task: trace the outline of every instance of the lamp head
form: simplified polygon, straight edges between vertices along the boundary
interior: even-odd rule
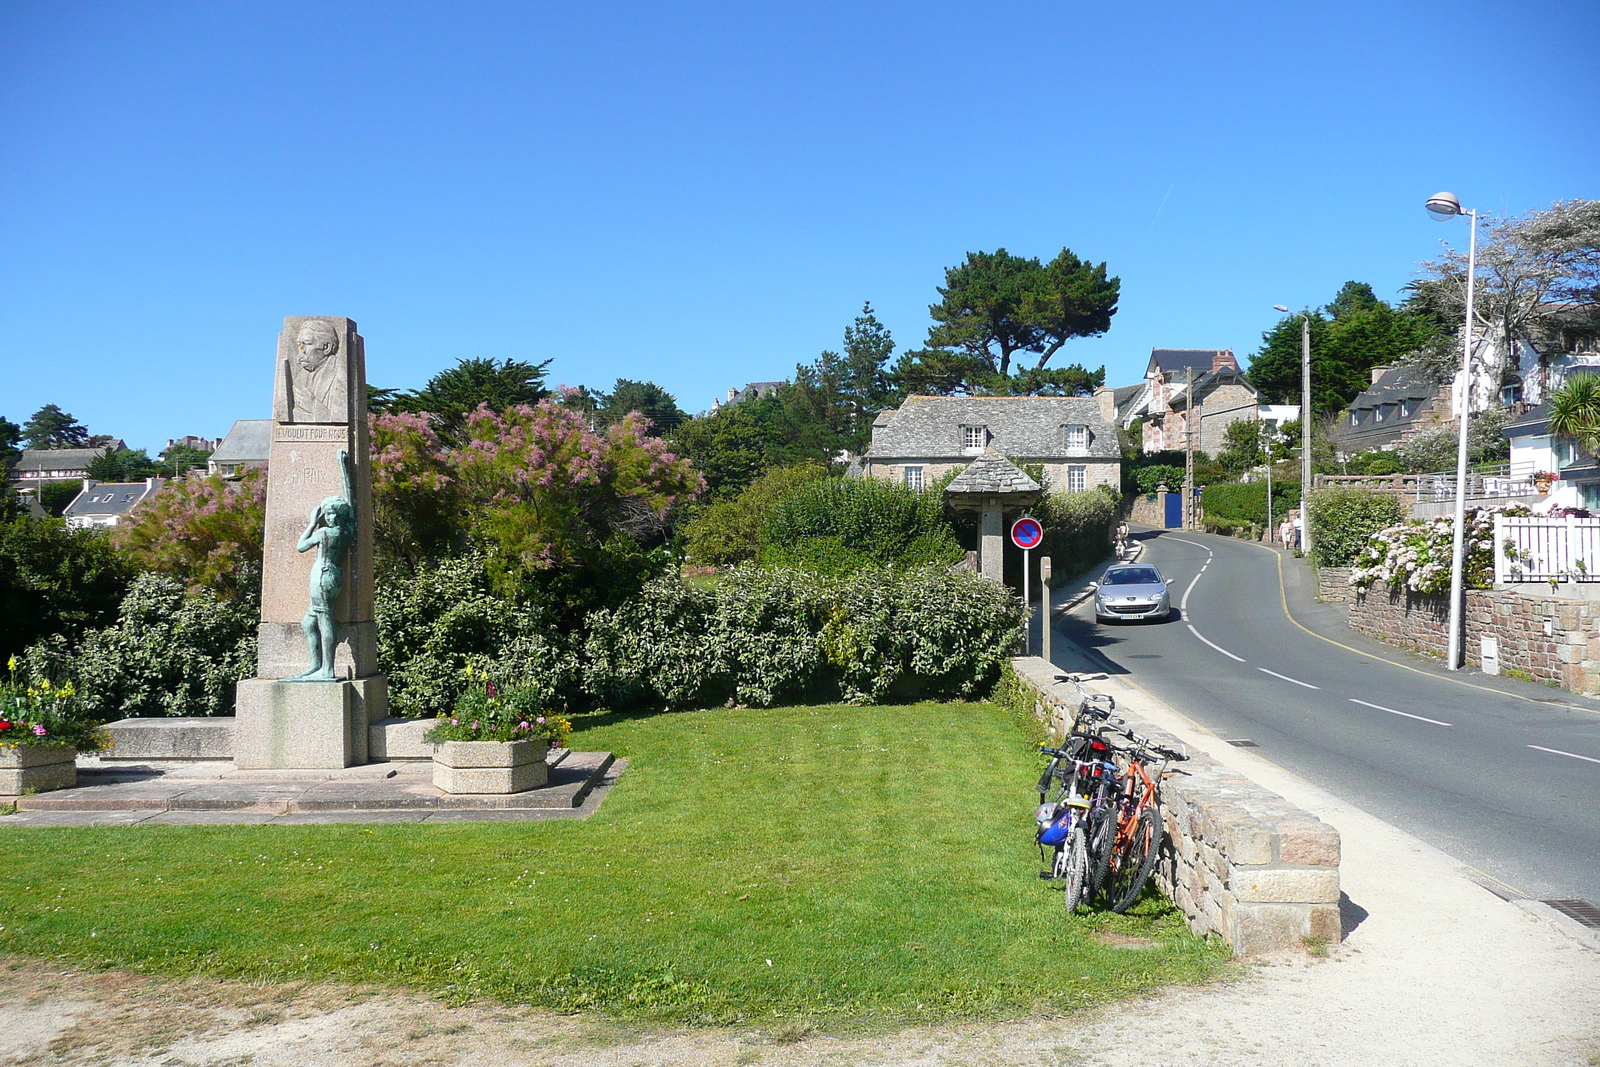
[[[1279,312],[1287,313],[1289,309],[1283,305],[1273,305],[1273,309]]]
[[[1426,208],[1431,217],[1439,221],[1446,221],[1463,213],[1459,199],[1451,192],[1444,191],[1435,194],[1426,201]]]

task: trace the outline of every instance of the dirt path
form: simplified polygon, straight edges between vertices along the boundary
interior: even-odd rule
[[[1544,1007],[1531,1019],[1519,1005],[1503,1017],[1467,1017],[1452,989],[1463,976],[1440,976],[1442,989],[1415,988],[1411,1019],[1396,1019],[1361,993],[1373,969],[1349,946],[1328,957],[1267,964],[1229,985],[1180,990],[1067,1019],[921,1029],[873,1037],[833,1037],[802,1032],[650,1030],[591,1016],[562,1017],[486,1005],[452,1008],[425,997],[367,988],[158,980],[120,973],[80,974],[46,963],[10,959],[0,970],[0,1064],[165,1067],[343,1067],[492,1064],[508,1067],[600,1067],[734,1065],[1039,1065],[1297,1065],[1546,1065],[1600,1064],[1600,988],[1540,992]]]

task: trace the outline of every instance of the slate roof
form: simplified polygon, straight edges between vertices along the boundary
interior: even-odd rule
[[[1440,386],[1417,367],[1397,366],[1384,371],[1376,381],[1353,400],[1330,434],[1336,441],[1365,448],[1377,447],[1399,438],[1407,430],[1421,422],[1439,396]],[[1407,401],[1409,410],[1401,415],[1400,403]],[[1382,419],[1376,418],[1381,409]]]
[[[928,459],[960,459],[974,454],[964,447],[963,426],[983,426],[989,431],[989,446],[1004,455],[1036,459],[1090,458],[1121,459],[1115,429],[1101,417],[1098,401],[1090,397],[945,397],[911,396],[897,410],[881,412],[874,423],[871,444],[866,457],[871,461],[891,461],[901,458]],[[1068,452],[1063,428],[1072,424],[1089,427],[1088,449]]]
[[[96,483],[81,491],[62,513],[64,518],[97,516],[124,515],[157,491],[165,484],[163,479],[155,478],[148,481],[125,483]]]
[[[1216,356],[1231,352],[1228,350],[1184,350],[1152,349],[1147,378],[1150,371],[1158,371],[1164,374],[1175,372],[1180,373],[1191,367],[1198,371],[1211,371]]]
[[[946,488],[946,494],[994,495],[1026,493],[1037,494],[1043,491],[1040,485],[992,447],[953,479]]]
[[[234,422],[228,433],[209,458],[209,464],[216,465],[252,463],[267,463],[270,452],[272,420],[241,420]]]
[[[1541,403],[1506,425],[1503,432],[1507,438],[1531,436],[1541,436],[1549,433],[1549,413],[1547,403]]]
[[[1225,366],[1208,372],[1195,380],[1193,384],[1194,392],[1201,397],[1202,418],[1205,417],[1205,392],[1225,384],[1235,384],[1244,388],[1253,396],[1258,395],[1258,390],[1247,380],[1242,371],[1232,366]],[[1188,402],[1188,387],[1186,383],[1177,386],[1169,399],[1168,405],[1170,409],[1177,410],[1186,407]]]
[[[13,475],[25,472],[64,470],[86,470],[90,463],[104,453],[106,448],[32,450],[25,450],[12,468]]]
[[[1143,381],[1133,385],[1114,388],[1113,393],[1114,412],[1118,425],[1126,425],[1130,418],[1133,409],[1140,401],[1148,390],[1148,382]]]

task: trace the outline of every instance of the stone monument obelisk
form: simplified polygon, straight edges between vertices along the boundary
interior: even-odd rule
[[[347,317],[285,317],[275,363],[272,437],[268,464],[258,676],[238,682],[234,756],[240,769],[297,768],[340,768],[368,761],[368,726],[386,715],[386,679],[377,672],[373,593],[372,513],[363,339]]]

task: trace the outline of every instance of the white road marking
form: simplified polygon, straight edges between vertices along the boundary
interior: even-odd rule
[[[1186,612],[1189,596],[1214,555],[1208,547],[1200,543],[1174,537],[1170,540],[1200,548],[1207,553],[1207,561],[1202,566],[1186,589],[1180,602],[1179,608],[1181,612]]]
[[[1354,698],[1348,698],[1353,702],[1363,706],[1405,717],[1449,728],[1453,724],[1374,704]]]
[[[1557,754],[1593,763],[1600,764],[1600,759],[1595,758],[1536,745],[1528,745],[1527,747],[1548,753]]]
[[[1192,624],[1186,624],[1188,629],[1198,638],[1203,642],[1217,651],[1239,662],[1246,662],[1243,658],[1227,650],[1222,648],[1199,633]]]
[[[1264,668],[1258,667],[1257,669],[1274,677],[1314,690],[1320,689],[1320,687],[1292,678]]]

